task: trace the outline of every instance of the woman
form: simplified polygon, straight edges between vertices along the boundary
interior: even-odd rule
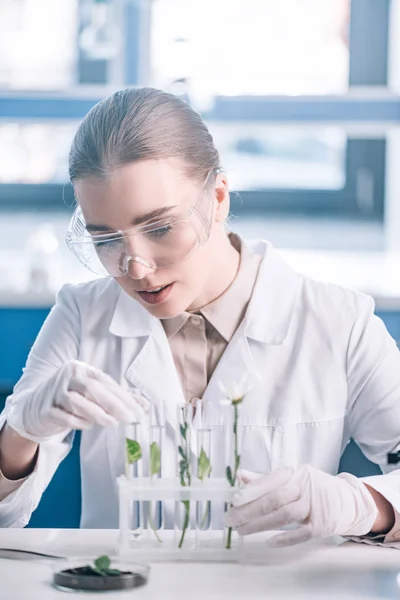
[[[287,266],[268,243],[247,244],[224,228],[229,211],[228,183],[209,132],[197,114],[183,101],[155,89],[120,91],[96,105],[79,126],[70,153],[70,175],[78,203],[66,240],[83,265],[106,277],[79,286],[64,286],[30,353],[24,373],[1,416],[0,465],[0,526],[21,526],[27,523],[42,493],[71,444],[71,430],[83,429],[81,445],[82,495],[82,527],[117,527],[116,477],[124,471],[124,423],[143,414],[146,401],[164,408],[168,424],[173,424],[177,406],[197,398],[216,405],[220,398],[218,382],[228,387],[234,380],[241,381],[242,411],[246,431],[242,451],[243,480],[245,484],[226,520],[243,534],[297,523],[298,529],[277,535],[274,544],[288,544],[307,539],[337,534],[388,542],[399,536],[400,482],[399,471],[361,480],[349,474],[336,475],[340,457],[350,437],[354,438],[368,457],[386,469],[386,455],[400,445],[400,358],[394,342],[375,314],[372,300],[364,295],[303,277]],[[226,429],[220,424],[218,444],[223,447]],[[216,455],[214,474],[223,473]]]

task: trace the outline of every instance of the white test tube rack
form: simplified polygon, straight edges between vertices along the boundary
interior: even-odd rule
[[[179,548],[176,529],[160,529],[158,533],[161,543],[155,536],[144,516],[142,525],[136,532],[131,530],[131,508],[136,501],[143,507],[152,502],[175,503],[189,500],[194,509],[197,502],[210,503],[212,512],[214,506],[219,506],[222,515],[222,507],[231,503],[235,490],[225,478],[210,478],[203,481],[194,478],[190,486],[181,486],[178,478],[169,478],[151,479],[147,477],[128,479],[124,475],[117,478],[119,494],[119,551],[120,555],[155,561],[163,560],[239,562],[243,541],[234,531],[231,548],[226,549],[227,530],[209,528],[205,531],[199,529],[193,510],[184,543]],[[146,510],[142,508],[141,515],[146,515]]]
[[[119,555],[137,556],[138,560],[175,560],[238,561],[243,547],[243,540],[234,531],[229,537],[230,541],[228,545],[228,529],[222,527],[224,511],[231,503],[236,490],[225,477],[206,476],[199,480],[191,458],[190,484],[182,485],[178,474],[174,477],[163,477],[161,471],[154,477],[143,476],[142,461],[126,468],[126,474],[117,478],[119,498]],[[211,442],[211,429],[203,429],[203,408],[200,401],[196,409],[196,422],[193,418],[193,406],[178,407],[176,433],[176,465],[182,458],[178,450],[180,446],[190,446],[191,428],[195,427],[197,431],[198,456],[202,448],[211,456]],[[127,437],[142,442],[143,426],[136,423],[127,427]],[[150,432],[151,425],[165,426],[164,415],[152,407],[149,416]],[[187,501],[190,503],[188,524],[182,541],[183,524],[185,520],[185,508],[183,503]],[[233,444],[232,437],[228,436],[226,445],[227,459],[231,461]],[[188,424],[187,441],[183,440],[180,432],[182,424]],[[158,442],[162,451],[164,444],[165,427],[161,427],[162,431]],[[219,529],[212,528],[216,522]],[[185,421],[181,421],[184,414]]]

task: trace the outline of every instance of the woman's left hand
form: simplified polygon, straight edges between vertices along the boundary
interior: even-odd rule
[[[296,523],[299,527],[274,536],[269,542],[274,546],[286,546],[306,541],[312,538],[322,538],[335,535],[350,536],[361,536],[370,532],[375,522],[378,512],[374,499],[364,483],[353,475],[345,473],[335,476],[328,474],[308,465],[302,465],[297,468],[284,468],[265,475],[257,475],[251,472],[241,471],[237,474],[245,485],[236,495],[233,501],[233,506],[226,515],[226,525],[237,529],[240,536],[266,530],[274,530]]]

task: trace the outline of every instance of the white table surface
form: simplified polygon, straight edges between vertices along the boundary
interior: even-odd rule
[[[299,548],[286,559],[278,558],[271,563],[257,566],[228,563],[211,564],[207,563],[152,563],[148,585],[131,591],[107,593],[105,597],[110,599],[128,597],[130,594],[139,600],[173,599],[202,600],[233,598],[237,600],[255,598],[265,599],[280,598],[301,600],[319,598],[324,600],[329,598],[355,600],[359,598],[400,598],[400,591],[397,575],[400,570],[400,550],[352,543],[340,543],[336,541],[307,551]],[[19,548],[63,555],[83,555],[96,556],[103,553],[112,554],[116,546],[118,532],[110,530],[76,530],[2,529],[0,533],[0,548]],[[51,587],[52,562],[30,562],[5,559],[0,559],[0,600],[26,599],[45,600],[62,598],[64,593]],[[86,597],[71,591],[66,597]],[[88,593],[89,597],[100,596]]]

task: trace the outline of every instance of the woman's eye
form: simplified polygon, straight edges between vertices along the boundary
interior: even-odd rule
[[[170,225],[164,227],[153,230],[148,233],[149,236],[155,239],[159,239],[165,236],[171,232],[172,228]]]
[[[120,241],[121,240],[104,240],[106,241],[98,242],[96,243],[96,247],[99,248],[108,249],[112,249],[118,245]]]

